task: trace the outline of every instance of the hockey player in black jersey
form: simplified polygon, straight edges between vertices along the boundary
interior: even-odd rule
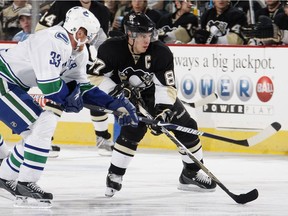
[[[166,43],[177,43],[179,42],[184,43],[188,43],[193,38],[193,34],[195,29],[198,28],[198,17],[191,13],[192,7],[192,1],[188,0],[175,0],[175,10],[177,10],[173,13],[168,13],[162,16],[160,20],[158,21],[157,26],[159,37],[160,38]]]
[[[112,38],[105,41],[98,49],[98,67],[95,67],[94,73],[110,76],[114,83],[111,88],[120,83],[127,82],[133,90],[137,89],[136,102],[133,96],[131,100],[137,107],[139,103],[146,108],[150,114],[157,119],[178,124],[197,129],[197,124],[195,120],[191,118],[178,98],[175,86],[174,66],[172,53],[166,45],[159,41],[153,41],[156,35],[155,25],[144,13],[133,13],[124,22],[126,35],[122,37]],[[138,144],[142,139],[147,131],[147,126],[140,122],[137,127],[127,126],[122,127],[114,147],[107,177],[107,189],[105,195],[109,197],[113,196],[115,192],[120,190],[122,186],[122,180],[128,166],[136,152]],[[216,187],[215,182],[209,177],[202,173],[197,165],[193,163],[189,157],[184,153],[180,152],[183,163],[183,169],[179,179],[180,183],[178,189],[183,190],[195,190],[214,191]],[[198,160],[203,162],[202,146],[198,136],[177,131],[173,131],[175,135],[195,156]],[[151,132],[156,135],[162,134],[159,127],[153,127]],[[132,93],[127,95],[133,95]]]
[[[205,11],[201,17],[201,29],[194,32],[194,38],[190,43],[205,44],[220,44],[243,45],[245,41],[241,34],[241,27],[247,26],[247,18],[245,13],[239,9],[231,6],[230,0],[213,0],[213,6],[210,10]]]

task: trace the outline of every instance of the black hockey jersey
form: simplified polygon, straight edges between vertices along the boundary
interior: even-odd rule
[[[217,21],[225,23],[226,24],[221,26],[226,26],[227,29],[226,30],[230,29],[231,30],[235,29],[234,32],[239,34],[239,27],[248,25],[247,24],[247,18],[244,12],[236,8],[230,7],[220,15],[217,15],[216,9],[214,8],[212,8],[203,13],[203,14],[201,17],[201,27],[202,29],[206,29],[207,27],[207,25],[210,20]],[[235,27],[235,26],[238,26],[236,30]]]
[[[100,63],[95,72],[101,75],[108,73],[117,84],[121,82],[128,81],[133,86],[140,88],[142,97],[144,98],[155,97],[155,103],[168,104],[174,104],[176,97],[175,81],[174,70],[173,55],[169,48],[160,41],[151,42],[145,53],[133,57],[133,56],[129,49],[127,37],[123,36],[124,37],[117,37],[108,39],[99,47],[97,57],[102,64]]]
[[[165,26],[169,26],[171,28],[176,27],[176,28],[180,26],[184,28],[189,32],[192,28],[192,27],[197,28],[198,26],[198,19],[194,14],[190,13],[185,13],[175,21],[176,11],[175,13],[171,14],[173,13],[166,14],[162,16],[157,25],[157,28],[161,28]]]
[[[274,23],[278,26],[280,30],[288,30],[288,16],[284,13],[280,13],[276,15],[274,21]]]
[[[267,7],[260,9],[255,12],[255,21],[257,22],[260,16],[262,15],[270,17],[273,21],[274,19],[275,18],[277,14],[284,13],[284,10],[281,4],[280,4],[276,10],[272,12],[269,11]]]
[[[81,5],[80,1],[63,1],[57,0],[55,1],[54,1],[49,10],[40,18],[39,23],[44,26],[49,27],[56,25],[63,22],[65,19],[66,14],[68,10],[75,6],[81,6]],[[91,5],[89,9],[95,16],[99,21],[101,27],[106,34],[106,36],[108,31],[109,25],[109,21],[110,13],[107,7],[101,3],[95,1],[91,1]]]

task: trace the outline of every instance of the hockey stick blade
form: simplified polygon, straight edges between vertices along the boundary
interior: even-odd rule
[[[215,93],[213,93],[204,98],[194,102],[195,103],[191,103],[181,100],[183,103],[192,107],[195,108],[203,106],[214,101],[218,98],[218,95]]]
[[[240,204],[244,204],[252,201],[257,199],[259,194],[257,189],[253,189],[253,190],[245,194],[236,195],[230,192],[230,194],[229,194],[231,198],[233,198],[236,202]]]
[[[278,131],[281,129],[281,124],[277,122],[275,122],[273,123],[263,130],[256,135],[252,137],[247,139],[247,146],[253,146],[265,140],[276,133]]]

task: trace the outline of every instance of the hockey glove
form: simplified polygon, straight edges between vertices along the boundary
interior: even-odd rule
[[[73,112],[77,113],[81,111],[83,108],[83,101],[80,90],[80,84],[76,84],[78,83],[76,81],[72,81],[68,83],[67,83],[70,93],[65,99],[64,105],[63,103],[62,106],[65,112]]]
[[[156,105],[156,117],[153,119],[155,120],[168,123],[171,122],[171,121],[174,116],[173,112],[165,105]],[[151,125],[150,128],[153,135],[157,136],[161,134],[162,134],[161,127],[160,127],[156,125]]]
[[[210,32],[207,31],[202,29],[201,29],[194,31],[194,39],[196,44],[207,44],[207,40],[210,45],[211,44],[215,44],[217,40],[217,38],[213,37],[211,40]],[[208,41],[208,37],[209,39],[209,41]]]
[[[107,108],[115,111],[119,111],[123,113],[121,116],[115,116],[117,121],[118,122],[120,126],[130,125],[133,126],[137,126],[139,121],[136,113],[136,109],[134,105],[133,104],[129,102],[130,101],[123,96],[125,95],[120,95],[119,99],[116,99],[107,106]]]
[[[115,97],[116,97],[120,95],[124,95],[125,98],[129,99],[129,100],[134,106],[138,104],[139,101],[141,101],[141,97],[140,93],[138,89],[130,85],[128,81],[127,83],[126,81],[116,85],[116,87],[108,94]]]
[[[248,26],[249,27],[242,27],[241,31],[245,38],[254,38],[259,39],[262,41],[269,41],[280,42],[281,38],[281,33],[279,29],[276,24],[274,24],[271,18],[263,15],[261,15],[260,17],[259,15],[258,21],[256,24]]]

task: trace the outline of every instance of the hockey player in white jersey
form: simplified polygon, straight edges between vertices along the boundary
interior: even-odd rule
[[[49,9],[40,19],[34,31],[36,31],[64,23],[66,12],[71,8],[75,6],[81,6],[87,9],[92,12],[99,21],[100,25],[100,29],[98,32],[97,39],[94,44],[89,44],[90,56],[87,69],[87,72],[90,73],[89,68],[94,64],[96,60],[96,56],[98,48],[107,38],[108,33],[109,17],[109,11],[107,7],[103,4],[101,2],[88,0],[83,1],[79,0],[80,1],[74,0],[76,1],[54,1]],[[111,139],[111,134],[108,130],[108,114],[94,110],[90,110],[91,119],[93,124],[96,136],[96,145],[99,155],[104,156],[111,156],[114,143]],[[91,83],[98,86],[100,89],[106,91],[102,87],[103,85],[102,80],[94,74],[93,76],[87,75]],[[50,151],[50,155],[58,155],[61,148],[55,145],[52,145],[52,149],[57,151]]]
[[[123,98],[115,99],[89,83],[86,73],[86,66],[88,59],[88,54],[85,44],[91,42],[97,35],[99,27],[99,22],[92,13],[81,7],[73,7],[67,13],[63,27],[55,26],[30,35],[28,39],[18,44],[14,47],[0,52],[0,120],[23,138],[22,143],[15,146],[12,151],[10,156],[4,159],[0,168],[0,186],[16,196],[16,203],[21,205],[32,198],[49,207],[53,198],[52,193],[45,192],[37,185],[46,163],[51,143],[51,139],[62,111],[69,112],[79,112],[83,107],[83,103],[102,106],[112,110],[125,110],[126,114],[117,119],[120,125],[138,124],[138,119],[133,105],[127,100]],[[27,92],[32,87],[38,87],[46,98],[62,106],[56,110],[52,103],[47,104],[44,112]]]

